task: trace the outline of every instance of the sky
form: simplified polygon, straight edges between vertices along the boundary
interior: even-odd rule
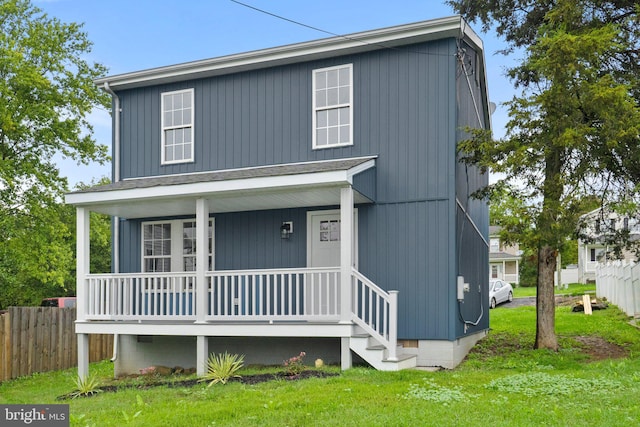
[[[318,31],[263,13],[229,0],[32,0],[33,4],[49,15],[67,23],[83,23],[83,29],[93,43],[92,51],[85,59],[103,64],[109,69],[108,75],[112,75],[312,40],[331,37],[327,32],[340,35],[454,15],[452,9],[439,0],[328,0],[316,1],[294,0],[239,0],[243,3],[324,31]],[[505,67],[512,66],[517,59],[495,53],[504,47],[493,32],[483,33],[477,23],[471,27],[480,35],[484,43],[490,100],[498,105],[492,117],[494,136],[502,137],[507,119],[506,108],[500,104],[513,97],[514,89],[504,74]],[[111,165],[79,165],[68,159],[58,159],[58,165],[72,188],[79,182],[89,183],[104,176],[111,177]],[[111,148],[111,119],[108,111],[95,110],[90,117],[96,141]]]

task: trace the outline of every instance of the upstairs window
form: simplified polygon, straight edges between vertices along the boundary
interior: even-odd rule
[[[353,81],[352,64],[315,70],[313,72],[313,148],[317,149],[349,145],[353,145]]]
[[[161,158],[162,164],[167,164],[187,162],[193,161],[193,123],[194,101],[194,93],[193,89],[176,91],[163,93],[161,97],[162,125],[162,149]]]

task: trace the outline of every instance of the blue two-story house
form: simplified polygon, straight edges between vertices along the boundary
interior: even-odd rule
[[[308,359],[340,364],[345,369],[362,360],[378,369],[394,370],[417,366],[455,367],[488,329],[488,210],[485,202],[468,197],[487,182],[487,176],[458,162],[456,143],[465,137],[465,127],[489,129],[490,117],[482,42],[464,21],[456,16],[106,77],[96,82],[113,96],[113,183],[68,194],[65,201],[77,208],[77,324],[79,372],[82,377],[88,373],[88,336],[101,333],[115,334],[116,374],[134,373],[151,365],[194,367],[203,374],[208,354],[223,352],[244,354],[246,363],[276,364],[304,350]],[[89,272],[89,212],[113,215],[113,272]]]

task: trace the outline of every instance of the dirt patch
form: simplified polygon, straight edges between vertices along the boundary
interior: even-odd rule
[[[576,336],[572,338],[579,342],[583,352],[588,355],[591,361],[596,361],[600,360],[625,358],[629,356],[629,351],[623,347],[605,340],[603,338],[595,336]]]
[[[283,372],[248,375],[237,378],[229,378],[228,383],[237,382],[249,385],[253,385],[265,382],[278,380],[285,381],[294,381],[312,378],[324,378],[338,376],[339,374],[330,372],[310,370],[306,370],[297,375],[289,375]],[[99,388],[97,393],[90,394],[86,396],[75,396],[71,393],[57,397],[57,400],[67,400],[76,397],[89,397],[94,396],[101,392],[115,392],[126,389],[135,389],[144,390],[157,387],[180,388],[192,387],[200,383],[199,378],[179,381],[152,381],[136,384],[107,385]]]

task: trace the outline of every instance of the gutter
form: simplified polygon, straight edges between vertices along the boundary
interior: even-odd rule
[[[109,83],[105,80],[103,87],[105,91],[111,95],[114,101],[114,107],[113,111],[114,115],[114,127],[113,154],[114,164],[113,181],[116,182],[120,181],[120,114],[121,110],[120,103],[120,99],[116,93],[110,88]],[[113,245],[113,267],[114,273],[118,273],[120,269],[119,266],[119,225],[120,221],[118,216],[114,216],[114,222]],[[119,334],[114,334],[113,351],[111,362],[116,362],[118,355],[118,350]]]
[[[475,43],[482,44],[478,36],[465,24],[463,29],[463,19],[458,15],[448,17],[327,38],[213,58],[110,76],[97,79],[96,84],[101,85],[109,81],[112,86],[119,89],[127,89],[209,77],[276,66],[360,53],[381,49],[451,37],[459,38],[462,33]]]

